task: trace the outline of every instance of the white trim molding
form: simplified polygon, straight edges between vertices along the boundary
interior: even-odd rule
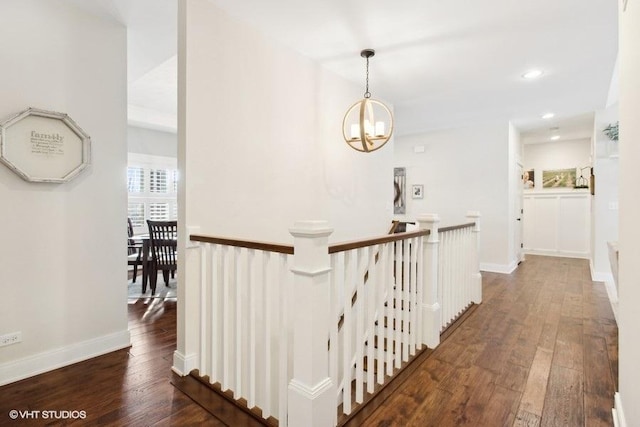
[[[172,371],[181,376],[185,376],[189,374],[192,370],[197,369],[199,364],[199,359],[196,353],[185,355],[175,349],[173,356],[173,362]]]
[[[614,427],[627,427],[628,425],[625,418],[621,400],[619,392],[616,392],[614,396],[614,407],[612,410],[614,425]]]
[[[534,255],[549,256],[569,258],[590,259],[590,253],[586,252],[561,251],[559,250],[543,250],[527,248],[524,248],[524,253],[527,254]]]
[[[83,341],[63,347],[29,356],[13,361],[8,362],[0,365],[0,386],[4,385],[47,372],[131,346],[130,333],[126,330]]]
[[[484,263],[480,263],[480,271],[497,273],[506,274],[511,274],[516,269],[518,264],[516,261],[513,261],[509,264],[502,264]]]

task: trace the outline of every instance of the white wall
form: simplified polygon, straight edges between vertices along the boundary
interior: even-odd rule
[[[619,399],[616,403],[617,410],[623,409],[626,424],[617,425],[633,426],[640,425],[640,386],[640,370],[637,365],[640,358],[640,311],[637,306],[640,299],[640,221],[640,200],[638,193],[640,150],[640,121],[637,116],[640,109],[640,3],[636,0],[628,0],[626,11],[620,14],[620,100],[619,104],[620,120],[620,198],[619,225],[620,229],[619,244],[620,255],[619,278]]]
[[[443,225],[451,225],[466,222],[465,214],[469,210],[481,211],[481,237],[480,260],[482,269],[509,273],[514,267],[511,263],[509,226],[510,204],[509,128],[508,123],[503,122],[397,137],[395,143],[395,167],[406,167],[408,189],[414,184],[424,184],[424,199],[413,199],[407,194],[407,214],[402,216],[396,215],[398,219],[413,221],[421,213],[439,213]],[[417,147],[425,148],[423,152],[416,152]]]
[[[146,154],[160,156],[177,158],[177,133],[167,132],[129,125],[127,128],[127,134],[128,152],[133,153]]]
[[[545,143],[529,144],[525,144],[523,156],[524,166],[525,171],[532,169],[535,171],[535,191],[542,190],[542,171],[553,169],[565,169],[581,167],[591,165],[590,157],[591,151],[591,141],[588,139],[578,139],[580,140],[560,141],[556,141]],[[585,169],[582,174],[588,179],[589,173],[589,169]],[[578,171],[577,176],[580,175]]]
[[[0,334],[21,331],[23,342],[0,348],[0,385],[128,345],[126,290],[126,252],[124,246],[124,221],[126,214],[126,30],[121,26],[90,16],[59,0],[3,1],[0,7],[0,50],[2,56],[0,117],[5,118],[30,106],[67,113],[92,137],[92,165],[69,184],[39,184],[26,182],[0,164],[0,222],[3,243],[0,247],[0,294],[3,298],[0,313]]]
[[[332,241],[353,237],[356,228],[359,234],[374,235],[385,233],[390,225],[391,215],[387,202],[392,200],[392,163],[393,143],[371,154],[356,153],[343,140],[341,130],[343,114],[351,104],[362,97],[362,88],[339,79],[314,62],[267,39],[250,27],[231,18],[205,0],[186,2],[186,63],[179,66],[186,79],[182,95],[186,97],[185,146],[186,224],[200,226],[203,232],[216,235],[282,242],[292,241],[288,231],[294,221],[302,219],[330,219],[335,230]]]
[[[200,233],[234,238],[289,243],[293,241],[288,230],[296,220],[315,219],[329,220],[335,230],[330,240],[339,241],[387,233],[392,217],[393,142],[371,154],[358,153],[349,147],[342,138],[342,118],[347,109],[362,96],[362,88],[338,78],[316,63],[266,38],[246,24],[236,21],[206,0],[182,0],[179,4],[179,97],[179,135],[178,162],[181,178],[179,196],[179,217],[183,237],[189,227],[199,227]],[[178,357],[189,357],[191,346],[194,342],[190,325],[197,307],[179,307],[178,328]],[[186,283],[178,300],[190,301],[191,284],[197,282],[197,268],[187,254],[185,273],[179,277],[180,283]],[[187,243],[181,239],[179,245],[182,249]]]
[[[606,126],[618,120],[618,104],[616,103],[605,110],[596,111],[594,122],[594,131],[592,152],[595,180],[595,194],[592,200],[592,225],[591,272],[593,280],[613,282],[609,259],[607,241],[618,241],[618,200],[619,172],[618,143],[610,140],[601,132]]]

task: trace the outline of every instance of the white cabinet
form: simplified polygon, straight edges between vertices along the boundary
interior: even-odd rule
[[[524,211],[523,220],[524,235],[523,242],[525,253],[585,258],[589,258],[590,226],[590,194],[586,191],[551,192],[542,191],[525,193],[523,207]]]

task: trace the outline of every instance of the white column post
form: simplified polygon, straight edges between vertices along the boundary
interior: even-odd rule
[[[441,306],[439,301],[438,288],[438,245],[439,241],[438,228],[438,224],[440,220],[437,214],[424,214],[417,217],[417,222],[420,230],[430,230],[430,234],[423,241],[423,253],[424,257],[423,262],[423,300],[420,302],[421,306],[423,323],[422,328],[423,332],[422,343],[427,345],[430,349],[438,346],[440,342],[441,316]]]
[[[294,254],[292,271],[294,275],[294,297],[292,309],[294,313],[293,328],[293,377],[288,386],[288,425],[292,427],[332,427],[337,409],[336,388],[329,375],[329,358],[327,345],[329,337],[328,325],[330,312],[329,301],[329,288],[330,258],[328,252],[328,237],[333,231],[327,221],[298,221],[290,231],[294,238]]]
[[[479,211],[467,211],[467,218],[471,221],[475,223],[473,230],[475,237],[475,247],[472,256],[473,257],[472,264],[472,302],[479,304],[482,302],[482,279],[480,271],[479,262],[480,238],[480,226],[479,219],[481,216]]]

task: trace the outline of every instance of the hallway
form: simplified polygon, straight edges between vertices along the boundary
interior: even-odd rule
[[[529,256],[512,275],[483,273],[484,302],[426,359],[411,378],[366,418],[356,416],[350,425],[381,426],[570,426],[612,426],[611,410],[617,375],[617,329],[603,284],[590,281],[588,262],[584,260]],[[213,403],[215,418],[170,384],[172,355],[176,341],[176,308],[174,300],[140,300],[129,305],[130,327],[133,344],[131,348],[82,362],[0,388],[0,425],[42,425],[44,420],[9,420],[9,410],[86,410],[86,418],[76,425],[150,426],[155,425],[228,425],[233,427],[258,424],[219,399]]]
[[[612,426],[613,395],[617,387],[617,328],[604,285],[590,280],[588,260],[528,256],[512,275],[483,273],[483,302],[465,322],[423,362],[411,379],[405,383],[366,420],[356,419],[352,425],[381,426],[570,426]]]

